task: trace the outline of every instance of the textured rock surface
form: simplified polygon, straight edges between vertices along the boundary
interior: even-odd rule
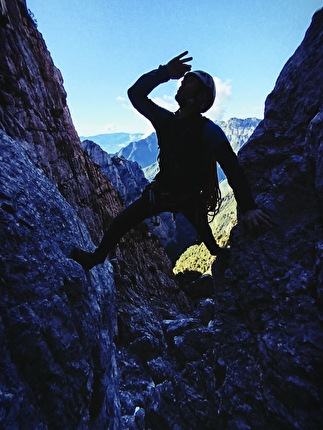
[[[145,177],[142,170],[137,162],[130,161],[122,157],[112,156],[103,150],[94,141],[86,140],[81,142],[83,148],[94,162],[99,165],[100,169],[113,185],[115,189],[119,192],[126,206],[127,206],[140,196],[142,192],[149,183]]]
[[[82,150],[66,104],[66,95],[61,74],[52,61],[42,38],[29,15],[24,1],[1,2],[2,24],[0,28],[1,34],[0,60],[1,64],[0,111],[0,120],[1,126],[9,136],[24,140],[26,149],[30,148],[36,165],[40,166],[82,218],[90,230],[93,238],[98,241],[102,234],[102,228],[121,207],[111,186],[103,177],[99,169],[91,163]],[[89,207],[95,209],[90,212]]]
[[[243,341],[249,348],[241,347],[242,352],[250,354],[257,363],[253,368],[255,374],[251,385],[244,384],[244,398],[256,390],[256,400],[266,405],[266,417],[273,427],[311,429],[318,429],[322,423],[322,384],[323,335],[321,330],[322,318],[322,245],[323,241],[322,220],[322,110],[323,94],[322,90],[323,68],[323,10],[316,14],[303,42],[282,70],[273,91],[267,98],[264,119],[249,142],[241,151],[240,157],[251,180],[260,205],[266,208],[277,222],[277,226],[258,239],[241,240],[241,231],[237,228],[232,235],[234,258],[225,280],[227,299],[231,296],[232,310],[236,323],[240,320],[248,329],[249,342]],[[244,422],[253,428],[252,419],[245,414]]]
[[[107,263],[87,276],[75,262],[65,257],[76,237],[82,237],[83,246],[92,239],[74,210],[61,195],[57,188],[29,158],[21,145],[0,132],[0,213],[1,225],[0,236],[1,244],[0,281],[1,299],[0,304],[1,360],[0,412],[1,427],[7,429],[30,428],[88,428],[110,422],[112,428],[118,428],[120,419],[117,373],[113,340],[115,328],[115,293],[112,266]]]

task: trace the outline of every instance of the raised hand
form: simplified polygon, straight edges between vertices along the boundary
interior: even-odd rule
[[[192,57],[182,58],[185,57],[188,53],[188,51],[185,51],[174,58],[167,63],[167,69],[169,73],[171,79],[178,79],[184,76],[185,73],[191,70],[191,65],[187,64],[185,64],[193,59]]]

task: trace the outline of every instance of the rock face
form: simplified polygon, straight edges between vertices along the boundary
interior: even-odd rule
[[[1,46],[0,50],[1,62],[1,87],[0,91],[1,103],[1,127],[11,137],[25,141],[26,149],[31,148],[34,155],[34,162],[42,168],[52,182],[55,183],[68,202],[73,205],[90,230],[93,238],[98,241],[102,234],[102,228],[121,207],[111,186],[103,177],[99,169],[91,163],[82,150],[66,104],[66,95],[61,74],[54,65],[43,41],[27,11],[25,1],[4,2],[1,5]],[[89,212],[88,207],[96,209]]]
[[[231,266],[224,281],[226,287],[220,291],[224,306],[230,298],[232,321],[239,353],[234,361],[224,357],[224,363],[231,376],[220,392],[234,388],[233,371],[244,366],[246,373],[238,380],[245,388],[240,404],[230,405],[231,411],[240,409],[244,422],[252,428],[283,428],[318,429],[322,423],[322,359],[323,355],[322,314],[323,261],[322,256],[323,237],[322,224],[322,149],[323,93],[322,89],[323,69],[323,10],[315,15],[303,42],[284,67],[273,91],[266,100],[265,117],[248,143],[240,152],[240,159],[251,181],[259,204],[271,214],[277,225],[258,239],[248,237],[244,240],[239,228],[232,232],[233,257]],[[248,410],[253,395],[253,409],[258,403],[266,406],[266,413],[258,422],[258,427],[252,426],[252,417],[241,411]],[[246,355],[249,355],[250,365],[246,366]]]
[[[191,285],[178,286],[171,278],[170,263],[158,241],[148,233],[146,226],[139,226],[120,241],[112,267],[109,261],[87,274],[67,256],[72,245],[92,247],[99,239],[107,223],[122,207],[117,191],[82,149],[70,119],[61,78],[22,0],[0,1],[0,164],[0,235],[1,239],[0,280],[0,333],[1,339],[0,416],[1,428],[84,429],[121,429],[234,430],[239,429],[320,430],[322,425],[322,359],[323,355],[322,316],[323,260],[322,211],[323,166],[322,157],[322,10],[316,14],[303,42],[284,68],[271,95],[267,99],[265,117],[240,155],[253,187],[258,204],[271,214],[277,225],[256,238],[246,235],[238,226],[231,232],[232,257],[228,268],[221,277],[216,263],[213,268],[214,278],[191,273]]]
[[[112,340],[115,333],[115,295],[114,280],[111,265],[107,263],[90,276],[65,257],[76,237],[83,237],[83,247],[91,240],[88,231],[78,217],[75,211],[60,194],[57,188],[30,159],[22,145],[0,132],[1,168],[0,172],[1,242],[0,284],[1,290],[0,312],[1,354],[1,427],[5,429],[32,428],[87,428],[92,425],[100,428],[103,423],[109,422],[112,428],[118,428],[120,421],[117,370],[114,355],[115,348]]]
[[[93,161],[95,163],[99,165],[100,169],[111,182],[116,190],[119,192],[126,206],[127,206],[140,196],[142,192],[149,183],[145,177],[142,170],[137,162],[127,160],[123,157],[112,156],[103,150],[94,142],[89,140],[85,140],[81,142],[83,148]]]

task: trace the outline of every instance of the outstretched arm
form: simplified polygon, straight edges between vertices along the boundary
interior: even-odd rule
[[[246,175],[238,161],[238,159],[222,130],[210,120],[204,130],[204,138],[209,144],[212,149],[213,142],[217,142],[213,148],[216,158],[223,170],[233,191],[241,213],[242,213],[242,224],[247,230],[256,234],[260,234],[264,228],[270,228],[275,224],[269,216],[256,206],[250,187],[249,182]]]
[[[231,147],[227,143],[226,150],[222,153],[224,164],[221,166],[226,174],[228,181],[234,192],[236,200],[242,213],[242,218],[241,220],[244,227],[249,231],[257,235],[261,233],[264,229],[273,227],[274,223],[269,216],[257,207],[252,195],[251,189],[246,175],[239,163],[237,157],[234,153]]]
[[[142,75],[128,91],[128,95],[131,102],[137,111],[138,111],[148,119],[150,120],[155,128],[162,122],[164,118],[170,114],[166,109],[164,109],[157,105],[148,98],[149,93],[160,84],[166,82],[171,79],[180,79],[185,73],[191,69],[191,66],[185,63],[192,60],[192,57],[183,58],[188,53],[185,51],[168,62],[167,65],[161,66],[157,69],[143,75]]]

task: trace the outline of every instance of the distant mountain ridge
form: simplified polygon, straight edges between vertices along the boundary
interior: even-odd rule
[[[113,185],[120,194],[126,206],[127,206],[140,196],[145,187],[148,185],[148,181],[145,177],[143,172],[138,163],[124,158],[109,154],[105,151],[96,143],[90,140],[85,140],[81,143],[83,148],[88,154],[94,162],[98,165],[105,176],[108,177]]]
[[[129,160],[135,161],[143,168],[151,165],[156,162],[159,151],[156,134],[155,132],[150,135],[136,142],[132,142],[123,148],[116,154],[120,157],[124,157]]]
[[[88,140],[92,141],[96,143],[105,151],[110,154],[114,154],[118,152],[123,147],[127,146],[132,142],[137,141],[144,136],[142,133],[133,133],[119,132],[117,133],[98,134],[91,136],[80,136],[80,141]]]
[[[226,135],[234,151],[237,153],[240,149],[247,141],[251,136],[257,127],[261,120],[253,117],[243,119],[233,118],[226,121],[215,121],[216,124],[220,126]]]

